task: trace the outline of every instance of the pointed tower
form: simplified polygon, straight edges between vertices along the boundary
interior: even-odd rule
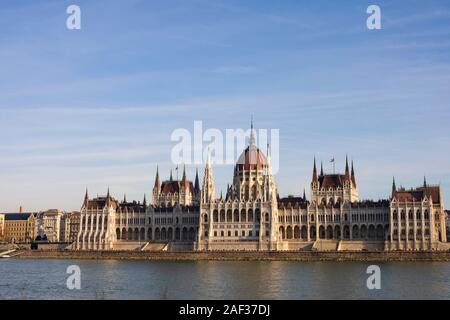
[[[356,179],[354,169],[354,164],[352,159],[351,168],[351,180],[353,184],[353,185],[356,189]]]
[[[159,167],[157,164],[157,169],[155,178],[154,187],[155,188],[159,190],[160,188],[160,184],[159,171]]]
[[[321,161],[321,163],[320,176],[324,176],[323,163],[323,161]]]
[[[147,205],[147,201],[145,193],[144,195],[143,206],[145,212],[148,206]]]
[[[250,146],[255,146],[256,144],[256,140],[254,134],[253,120],[253,116],[252,115],[251,122],[250,137],[249,142]]]
[[[173,182],[171,181],[173,181],[172,168],[170,171],[170,176],[169,181]]]
[[[423,185],[424,188],[427,188],[427,185],[426,176],[424,176],[424,180]]]
[[[194,186],[195,193],[198,194],[200,191],[199,179],[198,172],[198,168],[196,168],[196,174]]]
[[[314,156],[313,172],[312,181],[313,183],[318,181],[317,173],[316,164],[316,159]]]
[[[397,189],[396,186],[395,177],[393,177],[392,190],[392,196],[393,196]]]
[[[126,194],[124,194],[123,202],[124,204],[127,203]]]
[[[160,180],[159,175],[159,166],[157,166],[157,169],[155,178],[154,187],[152,193],[152,201],[153,205],[158,206],[159,204],[159,199],[161,188]]]
[[[108,186],[108,189],[106,199],[106,206],[110,206],[112,201],[112,199],[110,195],[110,190]]]
[[[214,201],[215,199],[215,186],[212,169],[211,162],[211,156],[209,148],[208,151],[207,160],[205,168],[203,184],[202,193],[201,199],[202,203],[209,203]]]
[[[346,180],[350,180],[350,174],[348,161],[348,157],[346,154],[346,159],[345,172],[345,176]]]
[[[303,201],[306,202],[306,191],[304,187],[303,194]]]
[[[86,187],[86,190],[84,200],[84,206],[87,207],[88,205],[89,198],[88,194],[88,190]]]
[[[313,202],[320,203],[318,202],[319,186],[319,180],[317,174],[316,162],[316,158],[314,156],[313,173],[311,185],[311,201]]]

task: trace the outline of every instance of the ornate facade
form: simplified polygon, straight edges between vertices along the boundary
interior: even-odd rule
[[[394,181],[390,199],[375,201],[360,201],[358,187],[353,163],[346,162],[343,174],[325,174],[322,165],[319,173],[314,158],[309,202],[304,192],[302,197],[279,198],[277,185],[271,171],[271,162],[269,146],[264,154],[256,145],[252,127],[248,145],[239,158],[234,168],[233,183],[227,189],[225,197],[217,198],[212,164],[209,156],[205,167],[202,188],[199,182],[198,171],[194,183],[187,179],[185,169],[181,180],[174,180],[171,173],[169,179],[161,183],[158,169],[152,193],[152,205],[147,205],[146,199],[141,203],[118,202],[109,195],[90,200],[86,192],[80,218],[80,228],[75,246],[78,249],[108,250],[129,248],[145,250],[151,244],[160,244],[159,250],[323,250],[442,250],[447,248],[446,219],[440,186],[431,186],[426,183],[415,189],[396,188]]]

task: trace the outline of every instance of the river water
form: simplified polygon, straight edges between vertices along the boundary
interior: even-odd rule
[[[0,299],[198,299],[202,300],[207,299],[450,299],[450,263],[438,262],[406,262],[377,263],[381,271],[381,290],[369,290],[365,284],[370,275],[365,272],[371,263],[349,262],[229,262],[215,261],[169,262],[95,260],[16,260],[0,259]],[[79,266],[81,273],[81,289],[68,290],[67,285],[67,268],[72,265]]]

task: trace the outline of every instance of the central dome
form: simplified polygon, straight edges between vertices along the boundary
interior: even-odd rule
[[[267,158],[260,149],[255,146],[252,144],[246,148],[240,156],[236,164],[237,169],[254,170],[261,170],[267,167]]]

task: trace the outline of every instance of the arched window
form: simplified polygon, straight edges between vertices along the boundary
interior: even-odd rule
[[[236,208],[236,210],[234,210],[234,222],[239,222],[239,212]]]
[[[248,222],[253,222],[254,218],[253,216],[253,212],[251,208],[248,212]]]
[[[232,222],[232,212],[229,208],[229,210],[227,210],[227,222]]]

